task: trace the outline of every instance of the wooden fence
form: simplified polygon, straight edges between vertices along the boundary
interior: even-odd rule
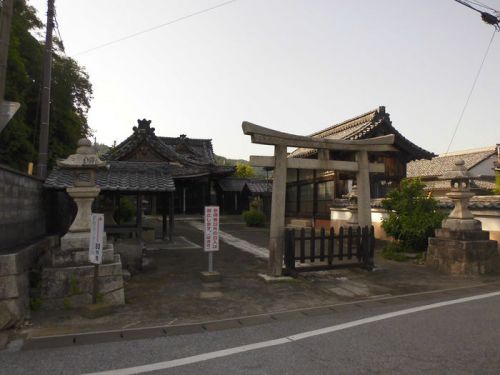
[[[316,229],[312,228],[306,232],[304,228],[299,230],[287,228],[285,231],[284,274],[294,276],[297,272],[312,271],[340,268],[358,267],[371,270],[374,266],[373,262],[375,241],[373,226],[368,227],[349,227],[345,228],[341,227],[337,234],[332,227],[328,233],[322,227],[318,234]]]

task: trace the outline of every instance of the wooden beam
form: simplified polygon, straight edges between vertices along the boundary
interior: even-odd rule
[[[282,145],[292,147],[319,149],[354,151],[364,150],[369,151],[398,151],[393,145],[396,136],[393,134],[366,139],[356,140],[330,139],[326,138],[316,138],[308,136],[301,136],[277,131],[247,122],[243,122],[242,126],[244,134],[250,135],[253,143],[272,145]]]
[[[287,158],[287,168],[300,169],[325,170],[350,171],[354,172],[358,171],[358,162],[331,160],[323,160],[299,158]],[[275,167],[275,158],[272,156],[258,156],[252,155],[250,158],[250,165],[258,167]],[[369,169],[371,173],[382,173],[385,171],[385,167],[383,163],[369,163]]]

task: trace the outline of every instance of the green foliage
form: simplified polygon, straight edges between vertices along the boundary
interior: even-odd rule
[[[390,191],[387,197],[383,202],[383,207],[389,211],[389,217],[383,220],[382,226],[386,233],[394,238],[403,251],[424,251],[427,247],[427,241],[428,237],[433,235],[435,229],[439,227],[445,216],[446,215],[438,210],[437,203],[433,198],[427,196],[423,189],[425,185],[420,180],[411,180],[407,179],[402,181],[400,187]]]
[[[400,242],[389,242],[389,243],[385,245],[382,251],[382,254],[385,259],[393,260],[398,261],[404,261],[408,259],[406,255],[403,254],[404,250],[404,249]]]
[[[63,305],[64,309],[68,310],[71,309],[72,309],[72,305],[70,300],[68,299],[70,298],[65,297],[63,300]]]
[[[136,207],[132,199],[131,198],[122,196],[120,199],[120,208],[115,213],[115,219],[118,223],[122,223],[121,224],[130,222],[136,215]]]
[[[101,293],[97,293],[96,298],[96,303],[102,303],[104,300],[104,295]]]
[[[242,217],[246,224],[251,227],[259,227],[264,226],[266,219],[265,214],[261,211],[253,209],[247,211],[242,212]]]
[[[237,163],[236,165],[236,169],[234,173],[234,176],[240,178],[250,178],[255,176],[256,175],[255,171],[251,165],[241,163]]]
[[[82,293],[82,292],[78,285],[78,281],[76,277],[74,276],[73,275],[70,279],[70,291],[71,295],[79,294]]]
[[[35,9],[27,4],[25,0],[16,0],[14,6],[8,60],[5,94],[6,100],[19,102],[22,106],[0,134],[0,162],[21,170],[26,170],[27,164],[37,158],[43,59],[43,44],[31,34],[39,31],[43,25],[36,15]],[[61,54],[57,49],[57,40],[54,48],[53,59],[49,137],[49,165],[53,165],[56,158],[67,156],[75,150],[77,141],[81,136],[90,134],[86,118],[92,95],[92,89],[87,73],[72,59]]]
[[[495,177],[496,181],[495,187],[494,190],[494,194],[500,194],[500,170],[497,170],[495,171],[496,175]]]
[[[38,311],[41,307],[43,303],[42,299],[39,297],[35,298],[30,298],[30,302],[29,300],[30,305],[30,309],[33,311]]]
[[[254,210],[262,212],[263,210],[263,201],[261,197],[258,196],[253,199],[252,200],[249,205],[250,206],[250,210]]]

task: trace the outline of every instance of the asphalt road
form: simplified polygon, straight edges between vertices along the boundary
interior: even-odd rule
[[[348,309],[325,315],[311,316],[248,327],[196,334],[63,348],[16,351],[15,347],[0,353],[0,374],[77,374],[113,370],[122,375],[128,367],[130,373],[159,369],[148,373],[163,374],[383,374],[500,374],[500,293],[486,295],[486,291],[476,300],[458,301],[453,297],[409,302],[403,305],[378,304],[362,309]],[[157,367],[129,368],[157,363]],[[450,300],[459,303],[435,305]]]

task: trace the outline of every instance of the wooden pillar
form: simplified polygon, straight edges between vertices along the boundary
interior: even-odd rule
[[[143,195],[140,193],[137,194],[136,203],[136,225],[137,235],[140,242],[143,243],[142,232],[142,201]]]
[[[183,187],[182,194],[182,213],[185,214],[186,214],[186,187]]]
[[[167,214],[168,200],[168,196],[166,192],[162,194],[163,207],[162,208],[162,236],[163,240],[165,240],[167,236]]]
[[[169,240],[172,241],[172,239],[174,228],[174,205],[175,201],[174,196],[174,191],[170,192],[169,212],[169,231],[168,236],[169,234]]]
[[[361,150],[356,153],[356,159],[358,163],[357,181],[358,199],[358,222],[361,227],[367,226],[371,226],[371,217],[370,194],[369,164],[368,157],[368,152],[365,150]]]
[[[271,210],[270,230],[269,253],[269,266],[268,271],[271,276],[282,276],[282,267],[284,247],[285,208],[286,186],[287,164],[287,147],[283,145],[275,145],[275,149],[274,153],[275,159],[275,166],[273,178],[273,184]]]
[[[154,194],[152,195],[151,196],[151,215],[156,215],[157,213],[157,196],[158,195]]]

